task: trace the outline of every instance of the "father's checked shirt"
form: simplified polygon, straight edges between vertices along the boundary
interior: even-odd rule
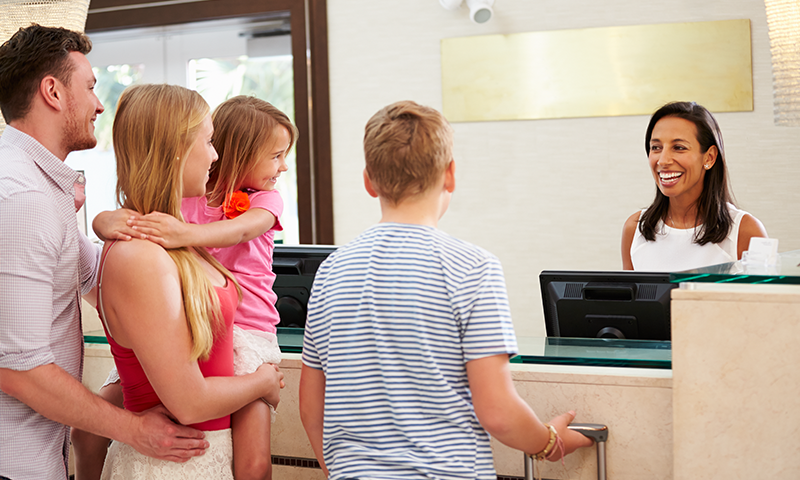
[[[76,219],[74,186],[81,176],[32,138],[8,125],[0,139],[0,367],[23,372],[52,362],[77,379],[81,380],[83,357],[83,340],[80,316],[80,297],[95,285],[100,250],[79,232]],[[47,419],[14,398],[0,391],[0,475],[16,480],[39,479],[67,479],[69,428]]]

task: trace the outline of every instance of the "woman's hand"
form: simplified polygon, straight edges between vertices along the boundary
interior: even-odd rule
[[[256,373],[261,375],[265,378],[263,383],[264,389],[263,394],[261,398],[276,409],[280,400],[280,389],[285,388],[284,375],[277,365],[265,363],[260,366],[256,371]]]

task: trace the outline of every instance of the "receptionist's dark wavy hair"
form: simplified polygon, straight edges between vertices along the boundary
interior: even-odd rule
[[[696,126],[697,139],[704,154],[712,146],[716,146],[718,152],[715,164],[706,172],[703,182],[703,189],[697,203],[697,219],[703,222],[695,234],[694,242],[700,245],[711,243],[719,243],[727,237],[733,223],[727,204],[734,204],[733,196],[729,187],[727,169],[724,157],[724,147],[721,131],[715,119],[707,109],[693,102],[673,102],[663,106],[656,111],[651,118],[646,132],[645,149],[649,157],[651,139],[653,130],[658,121],[666,117],[677,117],[690,121]],[[670,200],[656,186],[656,195],[653,202],[642,215],[638,227],[642,235],[649,241],[654,241],[656,236],[656,228],[660,219],[666,223]]]

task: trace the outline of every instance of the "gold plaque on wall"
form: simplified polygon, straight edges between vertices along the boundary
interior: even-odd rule
[[[672,101],[696,101],[714,112],[753,111],[753,97],[750,23],[747,19],[706,22],[598,28],[456,38],[441,40],[444,115],[452,122],[608,116],[649,114],[665,103]]]

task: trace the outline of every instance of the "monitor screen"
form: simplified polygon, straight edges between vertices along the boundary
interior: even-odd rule
[[[317,269],[330,253],[337,249],[333,246],[307,245],[292,246],[286,245],[275,245],[273,256],[273,271],[276,275],[273,289],[277,296],[276,306],[281,319],[277,327],[304,328],[307,312],[307,305]]]
[[[654,340],[670,340],[670,291],[678,285],[670,282],[668,273],[646,273],[630,271],[602,272],[576,271],[542,271],[540,276],[546,331],[548,337],[607,338]]]

